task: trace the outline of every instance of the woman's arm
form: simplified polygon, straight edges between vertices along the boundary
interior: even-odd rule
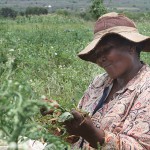
[[[73,135],[81,136],[83,138],[88,142],[89,142],[91,147],[96,148],[98,147],[98,144],[101,145],[104,143],[104,139],[105,135],[104,136],[104,131],[102,130],[97,129],[93,124],[91,118],[88,116],[84,118],[81,112],[79,112],[75,110],[73,110],[72,113],[74,117],[74,119],[68,122],[66,122],[66,128],[69,133]]]
[[[109,131],[105,131],[105,140],[104,144],[105,149],[107,149],[112,148],[121,150],[125,149],[142,150],[150,150],[150,111],[149,113],[150,107],[150,92],[147,88],[147,90],[142,92],[138,97],[131,109],[123,125],[122,129],[117,131],[117,126],[115,130],[111,132]]]
[[[90,118],[88,117],[87,116],[84,120],[82,116],[82,115],[77,112],[73,112],[75,119],[70,125],[68,129],[70,130],[68,130],[71,134],[78,135],[82,137],[87,141],[89,142],[91,147],[97,148],[97,144],[98,142],[101,146],[102,144],[103,149],[117,149],[121,150],[125,149],[138,150],[149,150],[150,148],[150,112],[149,114],[150,106],[150,91],[144,91],[144,92],[140,94],[131,109],[126,119],[123,123],[122,126],[116,126],[116,128],[112,131],[105,131],[97,129],[93,124]]]

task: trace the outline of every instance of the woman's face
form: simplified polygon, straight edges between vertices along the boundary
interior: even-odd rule
[[[132,50],[131,52],[131,48],[130,44],[125,44],[119,40],[111,38],[110,39],[99,44],[96,48],[97,57],[97,61],[96,61],[99,66],[105,69],[106,72],[108,73],[110,77],[114,79],[120,77],[129,71],[133,65],[134,61],[133,60],[134,56]]]

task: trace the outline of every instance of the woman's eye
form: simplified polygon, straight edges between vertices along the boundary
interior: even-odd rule
[[[114,47],[115,46],[108,46],[110,47],[106,47],[100,50],[98,50],[95,52],[97,59],[101,57],[103,55],[109,54]]]

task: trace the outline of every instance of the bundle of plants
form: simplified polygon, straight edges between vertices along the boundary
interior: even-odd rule
[[[67,131],[65,127],[66,122],[68,122],[74,119],[74,117],[72,113],[71,113],[73,109],[79,112],[82,116],[84,118],[81,124],[84,122],[85,116],[86,118],[89,114],[88,113],[83,111],[83,110],[78,109],[73,103],[72,108],[69,109],[65,107],[65,108],[58,104],[57,101],[53,100],[49,100],[46,98],[44,99],[45,105],[45,107],[43,107],[40,109],[42,116],[39,120],[42,126],[43,124],[47,130],[52,134],[59,137],[63,140],[70,143],[74,143],[79,140],[79,136],[74,135],[70,135]],[[45,140],[46,142],[46,139]]]

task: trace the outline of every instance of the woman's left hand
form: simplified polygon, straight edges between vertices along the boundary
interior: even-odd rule
[[[74,110],[71,112],[74,117],[75,118],[69,121],[66,121],[65,124],[66,128],[68,133],[72,135],[82,136],[86,136],[88,130],[91,129],[92,131],[93,126],[94,128],[91,118],[87,115],[85,118],[82,113],[75,110]]]
[[[103,144],[104,140],[104,131],[102,130],[97,129],[93,124],[91,119],[90,116],[87,115],[85,118],[82,114],[82,113],[79,112],[75,110],[73,110],[72,113],[74,117],[74,119],[69,121],[67,121],[65,122],[66,128],[69,134],[74,135],[80,136],[82,137],[89,142],[92,147],[97,148],[97,143]]]

